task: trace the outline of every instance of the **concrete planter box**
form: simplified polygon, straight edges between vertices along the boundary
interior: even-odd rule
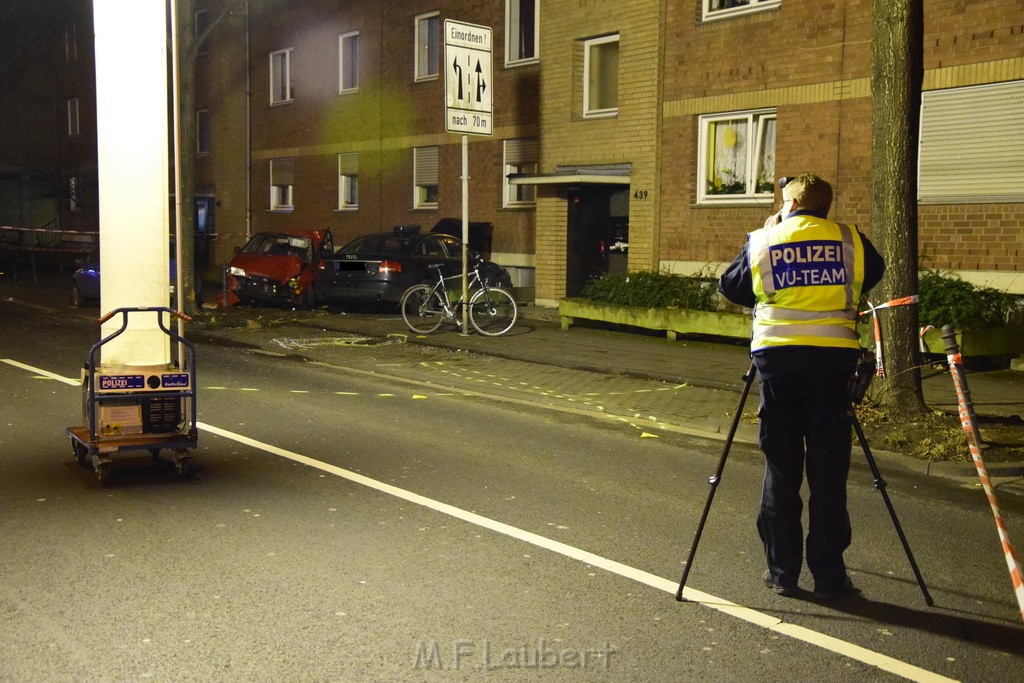
[[[1024,326],[984,329],[969,329],[956,331],[956,337],[962,354],[965,358],[984,356],[1019,356],[1024,354]],[[946,355],[945,345],[939,330],[932,329],[925,334],[922,341],[923,350],[929,353]]]
[[[562,330],[567,329],[578,319],[602,322],[665,332],[669,339],[674,340],[681,334],[696,334],[749,340],[751,332],[751,316],[746,314],[679,309],[647,308],[597,302],[581,298],[567,298],[559,301],[559,312]],[[1005,327],[990,329],[969,329],[957,332],[957,338],[963,357],[996,356],[1019,356],[1024,354],[1024,327]],[[938,330],[931,330],[922,338],[925,352],[945,355],[944,343]],[[871,322],[859,326],[862,346],[871,349],[875,348]]]
[[[559,301],[559,312],[562,330],[567,329],[578,319],[603,322],[665,332],[669,339],[674,340],[681,334],[698,334],[743,339],[749,339],[751,331],[751,317],[745,314],[680,309],[648,308],[602,303],[580,298],[567,298]]]

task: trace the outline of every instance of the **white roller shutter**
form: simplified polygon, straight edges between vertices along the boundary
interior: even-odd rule
[[[414,184],[418,186],[430,186],[438,184],[438,147],[419,147],[414,149]]]
[[[918,198],[926,203],[1024,202],[1024,80],[1005,83],[923,92],[920,131]]]

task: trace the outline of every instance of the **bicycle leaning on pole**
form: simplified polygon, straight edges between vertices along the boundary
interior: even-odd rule
[[[446,282],[460,279],[462,274],[445,278],[440,269],[442,264],[433,264],[428,267],[436,272],[438,280],[433,285],[425,283],[412,286],[403,293],[400,304],[403,319],[411,331],[421,334],[428,334],[436,330],[443,322],[459,323],[459,313],[464,305],[461,294],[455,302],[450,299]],[[507,333],[515,324],[518,311],[514,297],[507,291],[494,287],[489,287],[478,271],[482,260],[476,258],[470,270],[469,290],[473,292],[469,298],[468,318],[473,327],[481,334],[488,336],[497,336]]]

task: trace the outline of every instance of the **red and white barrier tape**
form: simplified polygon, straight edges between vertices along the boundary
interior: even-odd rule
[[[897,298],[881,304],[875,307],[869,300],[868,302],[869,310],[860,312],[860,315],[864,315],[871,314],[873,319],[873,326],[875,346],[876,366],[876,376],[884,378],[886,376],[883,357],[882,344],[882,335],[880,323],[877,315],[877,311],[887,308],[918,303],[919,298],[916,294]]]
[[[1015,550],[1011,543],[1006,525],[1002,517],[994,490],[981,454],[980,441],[976,420],[973,410],[970,394],[963,371],[961,353],[947,355],[950,370],[958,398],[960,422],[967,438],[968,446],[980,480],[995,518],[995,522],[1022,619],[1024,619],[1024,580],[1020,563]]]
[[[6,230],[22,232],[41,232],[67,234],[98,235],[98,231],[87,231],[67,230],[47,228],[27,228],[7,226],[0,225],[0,230]]]

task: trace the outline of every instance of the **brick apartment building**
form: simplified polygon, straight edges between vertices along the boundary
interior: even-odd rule
[[[538,304],[578,293],[590,277],[611,270],[665,269],[686,274],[721,266],[776,207],[775,178],[812,170],[832,180],[837,194],[832,216],[871,231],[871,0],[808,3],[791,0],[490,0],[388,0],[198,0],[197,27],[211,29],[196,63],[197,203],[200,230],[211,237],[208,277],[250,233],[282,227],[331,227],[338,245],[359,234],[416,222],[428,230],[440,218],[461,216],[461,137],[444,130],[444,19],[489,26],[493,31],[493,134],[469,137],[470,219],[493,223],[491,258],[509,267],[517,285],[533,288]],[[1024,3],[989,0],[923,0],[923,84],[917,185],[921,266],[954,270],[971,280],[1024,295],[1024,136]]]

